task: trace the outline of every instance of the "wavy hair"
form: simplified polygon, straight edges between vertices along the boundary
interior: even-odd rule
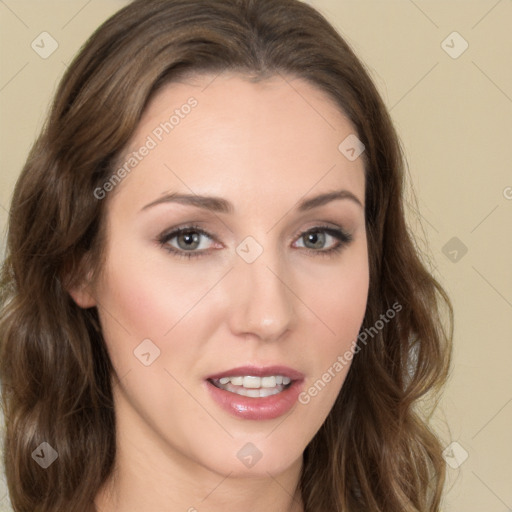
[[[329,416],[305,450],[300,486],[306,512],[438,512],[446,473],[441,444],[418,406],[426,396],[438,396],[450,368],[453,313],[449,297],[429,270],[405,221],[405,158],[387,110],[366,69],[340,35],[317,10],[296,0],[136,0],[111,17],[91,36],[64,74],[45,124],[16,183],[10,211],[6,256],[1,277],[0,371],[5,419],[4,461],[11,502],[16,512],[93,511],[96,493],[112,471],[115,458],[115,414],[112,395],[112,368],[100,327],[96,308],[80,309],[66,291],[83,276],[84,261],[100,270],[104,251],[104,217],[109,198],[99,201],[93,192],[112,174],[115,162],[133,134],[149,100],[161,86],[187,74],[236,72],[257,81],[276,75],[302,78],[329,95],[353,124],[365,147],[366,209],[370,274],[369,296],[362,329],[371,329],[396,302],[403,308],[357,354]],[[58,462],[42,471],[30,455],[45,440],[58,452]]]

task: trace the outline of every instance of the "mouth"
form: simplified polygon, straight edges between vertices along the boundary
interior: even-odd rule
[[[258,367],[252,366],[246,366],[231,369],[206,378],[207,387],[213,400],[225,410],[239,418],[256,420],[271,419],[282,415],[290,410],[296,402],[304,380],[304,374],[287,367],[281,366]]]
[[[249,375],[240,376],[223,377],[219,379],[208,379],[215,387],[242,396],[254,398],[261,398],[278,394],[290,387],[292,381],[290,377],[279,375],[274,375],[262,377]]]

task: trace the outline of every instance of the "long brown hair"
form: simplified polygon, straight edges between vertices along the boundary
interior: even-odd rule
[[[453,311],[448,297],[422,261],[404,218],[404,158],[388,113],[370,77],[345,41],[316,10],[296,0],[136,0],[109,19],[93,34],[63,76],[44,129],[32,149],[14,191],[9,220],[8,253],[2,269],[0,341],[0,369],[6,427],[4,454],[9,493],[15,512],[89,511],[100,487],[112,472],[115,455],[115,422],[111,378],[112,369],[95,309],[80,309],[65,290],[81,278],[84,258],[98,270],[102,261],[104,213],[109,199],[98,200],[93,192],[110,177],[115,162],[133,134],[149,100],[160,87],[185,73],[236,71],[257,81],[277,74],[303,78],[331,96],[355,126],[358,138],[365,144],[366,210],[370,272],[370,290],[362,331],[372,332],[372,339],[356,353],[348,376],[329,416],[306,449],[300,485],[306,512],[438,512],[445,473],[440,443],[417,407],[420,399],[438,392],[449,371]],[[30,455],[44,441],[58,452],[58,462],[42,471]],[[396,304],[402,308],[392,321],[382,323],[382,314]]]

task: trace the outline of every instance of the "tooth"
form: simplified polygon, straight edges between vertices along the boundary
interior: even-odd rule
[[[276,377],[274,376],[268,376],[266,377],[262,377],[261,380],[261,387],[266,388],[272,388],[276,386]]]
[[[242,386],[243,384],[244,377],[240,376],[236,377],[231,377],[230,379],[232,384],[235,385]]]
[[[275,389],[265,388],[261,388],[259,391],[259,397],[264,397],[271,396],[280,392],[278,389],[274,388]]]
[[[230,382],[230,378],[228,377],[224,377],[219,379],[220,384],[228,384],[226,383]]]
[[[220,389],[224,389],[226,391],[243,396],[255,398],[271,396],[279,393],[283,391],[285,387],[282,385],[278,385],[274,387],[264,387],[248,389],[242,386],[238,385],[234,385],[230,382],[224,384],[220,384],[220,378],[216,384]]]
[[[261,379],[260,377],[250,376],[246,376],[244,377],[243,378],[243,387],[248,388],[260,388],[261,386]]]
[[[290,378],[285,376],[284,378],[283,376],[283,385],[288,385],[291,381],[291,379]]]
[[[281,385],[283,382],[283,377],[281,375],[277,375],[279,376],[276,376],[276,385]]]

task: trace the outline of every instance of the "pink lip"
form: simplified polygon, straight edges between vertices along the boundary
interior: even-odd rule
[[[211,397],[222,409],[239,418],[249,420],[270,420],[286,414],[295,404],[302,389],[305,375],[295,370],[282,366],[257,367],[251,366],[244,366],[235,368],[209,376],[204,382]],[[210,380],[241,375],[261,376],[280,375],[289,377],[292,381],[288,387],[280,393],[267,397],[255,398],[242,396],[216,387]]]
[[[262,377],[266,376],[277,375],[287,376],[292,380],[304,380],[304,374],[285,366],[276,365],[274,366],[260,367],[250,366],[243,366],[234,368],[206,377],[206,379],[219,379],[223,377],[244,376],[246,375]]]

